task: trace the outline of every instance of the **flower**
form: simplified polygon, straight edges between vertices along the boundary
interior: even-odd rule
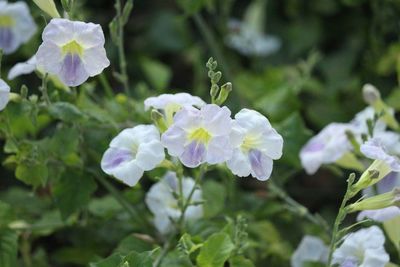
[[[178,201],[174,195],[178,194],[179,190],[178,185],[178,180],[175,172],[168,172],[162,179],[162,180],[152,186],[148,192],[145,199],[146,204],[154,215],[154,224],[160,233],[165,234],[173,230],[173,222],[178,220],[181,216],[182,213],[178,205]],[[189,205],[184,214],[184,219],[189,221],[198,219],[203,216],[203,210],[202,205]],[[182,191],[186,202],[194,186],[196,186],[194,180],[191,178],[182,178]],[[191,203],[200,202],[202,199],[202,194],[201,189],[196,188],[191,197]]]
[[[314,262],[327,263],[328,259],[329,249],[320,238],[312,236],[304,236],[299,245],[293,254],[291,258],[291,267],[303,267],[307,263]]]
[[[277,38],[273,36],[266,35],[258,31],[245,23],[235,19],[231,19],[228,23],[228,27],[229,33],[226,39],[226,44],[232,48],[235,49],[242,54],[248,56],[265,56],[269,55],[278,51],[281,45],[281,41]]]
[[[400,160],[398,156],[390,153],[391,147],[384,146],[384,142],[381,137],[380,139],[379,137],[375,137],[368,140],[368,141],[361,145],[360,150],[366,157],[371,159],[378,160],[382,162],[386,165],[393,171],[400,172]],[[387,172],[386,174],[383,176],[386,176]]]
[[[369,120],[373,121],[376,113],[375,112],[374,108],[369,106],[363,110],[357,113],[354,118],[350,123],[352,124],[354,133],[358,136],[357,140],[361,141],[361,134],[369,134],[367,121]],[[387,126],[385,122],[381,118],[377,120],[373,129],[373,135],[385,131],[385,130]]]
[[[232,147],[230,137],[232,126],[232,120],[230,117],[231,111],[226,107],[220,107],[214,104],[208,104],[199,109],[189,106],[185,106],[175,114],[172,125],[168,129],[161,137],[162,144],[167,148],[170,155],[178,157],[185,166],[192,168],[196,167],[203,163],[215,164],[224,162],[232,156]]]
[[[101,163],[101,167],[105,173],[112,175],[126,184],[133,187],[143,175],[144,171],[150,171],[163,161],[165,156],[163,147],[160,141],[160,134],[154,125],[138,125],[133,128],[125,129],[116,136],[111,142],[109,147],[104,154]]]
[[[339,264],[339,266],[354,267],[360,266],[365,267],[384,267],[389,261],[389,256],[384,248],[385,237],[381,229],[376,226],[371,226],[371,227],[359,230],[357,232],[347,235],[340,247],[335,250],[333,256],[333,264]]]
[[[27,42],[33,36],[36,31],[36,25],[31,15],[28,7],[26,3],[21,1],[14,3],[9,3],[0,0],[0,47],[4,52],[6,54],[10,54],[14,52],[20,45]]]
[[[148,98],[144,101],[145,109],[146,110],[153,108],[160,110],[165,110],[168,106],[173,105],[177,105],[180,107],[188,105],[191,106],[201,107],[205,105],[206,103],[200,98],[196,96],[193,96],[187,93],[179,93],[175,94],[162,94],[156,97],[150,97]]]
[[[262,181],[267,180],[271,175],[273,164],[273,160],[279,159],[282,155],[283,143],[283,139],[271,125],[267,118],[255,110],[243,109],[235,115],[234,133],[235,137],[231,136],[231,140],[233,141],[234,149],[232,157],[227,162],[228,168],[236,175],[243,177],[250,175]]]
[[[57,76],[66,86],[77,86],[83,83],[90,77],[96,76],[102,72],[104,68],[108,67],[110,63],[107,57],[104,47],[105,40],[101,26],[97,24],[55,18],[51,20],[44,30],[42,36],[43,42],[40,46],[36,55],[38,67],[49,73]]]
[[[361,221],[367,218],[380,222],[384,222],[400,216],[400,208],[395,206],[385,208],[376,210],[365,210],[360,212],[357,216],[357,221]]]
[[[12,80],[21,75],[28,74],[29,74],[33,72],[37,69],[36,65],[37,59],[36,61],[36,56],[32,56],[28,61],[20,63],[18,63],[10,69],[9,73],[8,74],[8,80]]]
[[[10,95],[10,88],[1,78],[0,80],[0,110],[3,110],[6,106],[9,101]]]
[[[319,168],[322,164],[326,164],[333,163],[343,157],[346,153],[351,151],[352,147],[346,135],[346,131],[351,130],[353,128],[351,124],[341,123],[331,123],[325,127],[322,131],[308,141],[305,146],[301,149],[300,154],[301,164],[305,169],[308,174],[314,174]]]

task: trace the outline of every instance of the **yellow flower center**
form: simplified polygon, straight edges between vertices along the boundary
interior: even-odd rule
[[[257,136],[251,135],[246,135],[241,146],[242,150],[247,151],[248,151],[254,148],[258,147],[259,142],[259,138]]]
[[[15,21],[11,16],[5,15],[1,15],[0,18],[0,28],[10,28],[8,27],[14,26],[15,22]]]
[[[206,144],[210,141],[212,137],[208,131],[203,128],[198,128],[190,133],[188,137],[190,141],[191,140],[194,140],[200,142],[204,144]]]
[[[83,56],[82,55],[84,51],[83,47],[74,40],[68,43],[63,46],[62,47],[62,52],[64,55],[69,54],[75,54],[81,56]]]

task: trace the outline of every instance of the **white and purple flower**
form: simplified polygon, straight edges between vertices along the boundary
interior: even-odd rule
[[[385,146],[385,141],[379,137],[375,137],[368,140],[368,141],[361,145],[360,150],[366,157],[380,162],[388,168],[384,168],[387,173],[384,174],[385,177],[390,171],[400,172],[400,159],[397,154],[392,154],[391,151],[394,147]]]
[[[166,234],[173,230],[174,226],[182,215],[181,209],[179,208],[178,201],[174,195],[179,194],[179,185],[177,175],[173,172],[168,172],[162,179],[162,180],[152,186],[146,195],[145,201],[150,210],[154,215],[154,225],[161,234]],[[203,210],[202,205],[197,203],[196,205],[189,205],[185,212],[183,219],[186,221],[192,221],[201,218],[203,215]],[[189,196],[192,189],[196,186],[194,180],[191,178],[182,178],[182,190],[185,202]],[[191,197],[191,202],[194,203],[202,201],[202,189],[196,188]]]
[[[101,167],[105,173],[113,176],[119,180],[130,186],[135,186],[143,175],[144,171],[148,171],[153,169],[164,160],[165,156],[163,147],[160,141],[160,134],[155,126],[151,125],[139,125],[132,128],[126,129],[119,133],[111,142],[108,149],[104,154],[101,163]]]
[[[308,236],[304,236],[291,258],[291,267],[302,267],[306,265],[304,264],[311,263],[322,263],[326,264],[328,260],[329,249],[321,239],[314,236],[310,236],[306,235]]]
[[[200,108],[206,104],[202,99],[196,96],[193,96],[187,93],[178,93],[176,94],[162,94],[155,97],[151,97],[147,98],[144,102],[145,108],[145,110],[152,108],[163,111],[167,109],[170,105],[182,107],[185,106],[195,106],[199,108]]]
[[[36,56],[34,56],[25,62],[18,63],[11,68],[7,76],[8,80],[12,80],[19,76],[32,73],[33,72],[37,69],[37,63]]]
[[[2,110],[5,108],[9,101],[10,97],[10,88],[1,78],[0,80],[0,110]]]
[[[308,141],[305,146],[301,149],[300,154],[300,158],[302,165],[308,174],[313,174],[319,169],[321,165],[333,163],[343,157],[346,153],[350,152],[352,148],[350,143],[346,135],[346,131],[354,129],[351,124],[339,123],[331,123],[325,127],[322,131]]]
[[[13,3],[8,3],[5,1],[0,1],[0,47],[4,52],[6,54],[10,54],[17,50],[20,45],[25,43],[30,40],[36,31],[37,27],[30,13],[28,6],[25,2],[21,1]]]
[[[243,177],[251,175],[259,180],[264,181],[270,177],[273,167],[273,160],[279,159],[282,155],[283,143],[283,139],[270,124],[269,120],[257,111],[247,109],[243,109],[235,115],[234,127],[231,137],[231,141],[234,148],[233,155],[227,162],[228,168],[237,176]]]
[[[97,24],[80,22],[81,21],[72,21],[65,19],[56,19],[51,20],[44,30],[42,37],[43,41],[36,55],[38,67],[49,73],[57,76],[66,86],[79,86],[89,78],[100,74],[104,68],[108,67],[110,63],[107,57],[104,47],[105,40],[101,26]]]
[[[178,157],[185,166],[192,168],[196,167],[203,163],[216,164],[224,162],[231,158],[233,149],[231,143],[230,136],[232,128],[232,119],[230,118],[231,112],[227,107],[220,107],[213,104],[209,104],[202,107],[200,110],[190,106],[185,106],[175,114],[172,125],[168,129],[161,137],[162,143],[168,150],[168,153],[172,156]]]
[[[346,236],[341,246],[334,251],[333,258],[333,264],[337,264],[342,267],[384,267],[389,261],[389,256],[384,247],[385,239],[384,234],[380,228],[376,226],[371,226],[371,227],[359,230]]]

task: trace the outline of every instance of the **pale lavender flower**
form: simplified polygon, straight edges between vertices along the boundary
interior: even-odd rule
[[[361,140],[361,134],[368,134],[368,128],[367,121],[370,120],[374,120],[375,115],[375,111],[373,107],[368,106],[363,110],[356,114],[354,118],[350,123],[354,126],[353,128],[354,134],[356,134],[359,140],[360,142]],[[381,118],[377,120],[373,129],[373,135],[385,131],[387,127],[386,123],[385,123]]]
[[[200,108],[206,104],[202,99],[196,96],[193,96],[187,93],[179,93],[175,94],[162,94],[158,96],[154,97],[150,97],[148,98],[144,101],[145,109],[146,110],[153,108],[159,110],[163,110],[167,109],[167,107],[172,105],[181,107],[184,106],[195,106]]]
[[[185,166],[193,168],[198,166],[203,163],[215,164],[224,162],[232,156],[232,147],[230,137],[232,126],[231,111],[226,107],[220,107],[213,104],[209,104],[202,107],[200,110],[190,106],[186,106],[176,113],[174,117],[174,122],[162,136],[161,139],[164,146],[168,149],[168,153],[172,156],[178,157]]]
[[[66,86],[79,86],[89,78],[100,74],[104,68],[108,67],[110,63],[107,57],[104,47],[105,40],[101,26],[97,24],[80,22],[81,21],[72,21],[65,19],[52,19],[45,29],[42,35],[43,42],[40,47],[36,55],[38,67],[49,73],[57,76]]]
[[[310,236],[306,235],[308,236],[304,236],[291,258],[291,267],[302,267],[308,262],[327,263],[328,259],[329,249],[321,239],[314,236]]]
[[[37,28],[35,23],[30,13],[28,6],[25,2],[21,1],[13,3],[8,3],[5,1],[0,1],[0,48],[7,54],[13,53],[20,45],[27,42],[35,33]]]
[[[371,226],[371,227],[359,230],[344,237],[344,240],[340,247],[335,250],[333,256],[333,264],[337,264],[342,267],[384,267],[389,261],[389,256],[384,247],[385,239],[384,234],[380,228],[376,226]]]
[[[163,147],[160,141],[160,134],[155,126],[151,125],[139,125],[132,128],[126,129],[121,132],[111,141],[110,146],[104,154],[101,163],[101,167],[105,173],[113,176],[119,180],[130,186],[134,186],[143,175],[144,171],[148,171],[153,169],[164,160],[165,156]]]
[[[276,36],[266,35],[254,29],[245,23],[235,19],[231,19],[228,23],[228,27],[229,33],[226,39],[226,44],[240,53],[247,56],[265,56],[269,55],[278,51],[281,46],[281,42]]]
[[[182,214],[178,204],[178,201],[174,195],[179,194],[178,180],[175,172],[168,172],[162,179],[162,180],[152,186],[146,195],[145,201],[150,210],[154,215],[154,225],[161,234],[166,234],[170,232],[174,229],[174,223],[177,223]],[[184,221],[191,221],[199,219],[203,216],[203,208],[201,204],[197,203],[196,205],[190,205],[186,210],[184,216]],[[195,185],[194,179],[185,177],[182,181],[182,190],[185,200],[186,201]],[[202,201],[202,189],[196,188],[191,198],[191,203],[194,203]]]
[[[393,206],[385,208],[376,210],[365,210],[360,212],[357,216],[357,221],[361,221],[368,218],[372,220],[380,222],[384,222],[400,216],[400,208],[396,206]]]
[[[326,164],[334,163],[346,154],[346,153],[351,151],[352,149],[351,145],[346,135],[346,131],[354,129],[351,124],[339,123],[331,123],[325,127],[322,131],[308,141],[303,147],[300,152],[300,157],[302,165],[308,174],[313,174],[319,169],[321,165]]]
[[[231,140],[234,147],[232,158],[227,161],[227,165],[233,174],[243,177],[250,175],[262,181],[267,180],[271,175],[273,167],[273,160],[279,159],[282,155],[283,143],[283,139],[270,124],[269,120],[257,111],[246,109],[242,109],[235,117],[233,132],[231,136]]]
[[[400,160],[398,156],[390,153],[390,147],[386,147],[382,138],[376,137],[375,137],[369,140],[363,144],[361,145],[360,150],[365,156],[371,159],[378,160],[382,162],[389,167],[392,171],[399,172],[400,172]]]
[[[11,68],[8,74],[8,80],[12,80],[19,76],[32,73],[33,72],[37,69],[36,62],[37,64],[36,56],[32,56],[28,61],[24,62],[18,63]]]
[[[10,97],[10,88],[1,78],[0,80],[0,110],[2,110],[5,108],[9,101]]]

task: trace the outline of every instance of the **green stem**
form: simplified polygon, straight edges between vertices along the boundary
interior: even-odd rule
[[[121,0],[117,0],[116,5],[118,24],[118,35],[117,42],[118,52],[120,67],[120,77],[123,84],[124,90],[126,95],[130,97],[129,82],[129,78],[127,74],[127,65],[125,52],[124,45],[124,23],[122,13],[122,5]]]
[[[312,214],[307,208],[296,201],[290,197],[287,193],[274,183],[271,178],[269,185],[269,189],[273,192],[286,203],[291,207],[294,212],[300,216],[305,218],[311,222],[315,224],[320,226],[325,232],[328,236],[329,236],[331,232],[328,223],[318,214]]]
[[[175,230],[170,236],[168,240],[165,243],[162,250],[161,251],[159,255],[155,261],[153,265],[153,267],[159,267],[161,264],[163,260],[167,254],[171,246],[172,242],[174,239],[176,234]]]
[[[43,76],[42,81],[42,86],[41,84],[40,90],[42,93],[42,98],[45,102],[47,106],[51,105],[51,102],[48,93],[47,83],[48,73],[47,73]]]
[[[25,267],[32,267],[31,252],[31,246],[29,240],[30,233],[29,232],[26,232],[22,233],[22,241],[20,250],[24,264]]]
[[[114,93],[112,88],[104,73],[101,73],[99,76],[100,83],[101,83],[108,98],[112,98],[114,97]]]
[[[347,214],[346,205],[349,200],[351,197],[351,192],[352,192],[351,188],[354,182],[355,178],[355,174],[353,172],[349,177],[348,181],[347,182],[347,189],[344,197],[342,201],[339,209],[338,214],[335,220],[333,228],[331,241],[330,246],[328,262],[328,266],[331,266],[333,253],[336,249],[337,243],[339,241],[340,233],[339,229],[341,224],[345,218]]]

